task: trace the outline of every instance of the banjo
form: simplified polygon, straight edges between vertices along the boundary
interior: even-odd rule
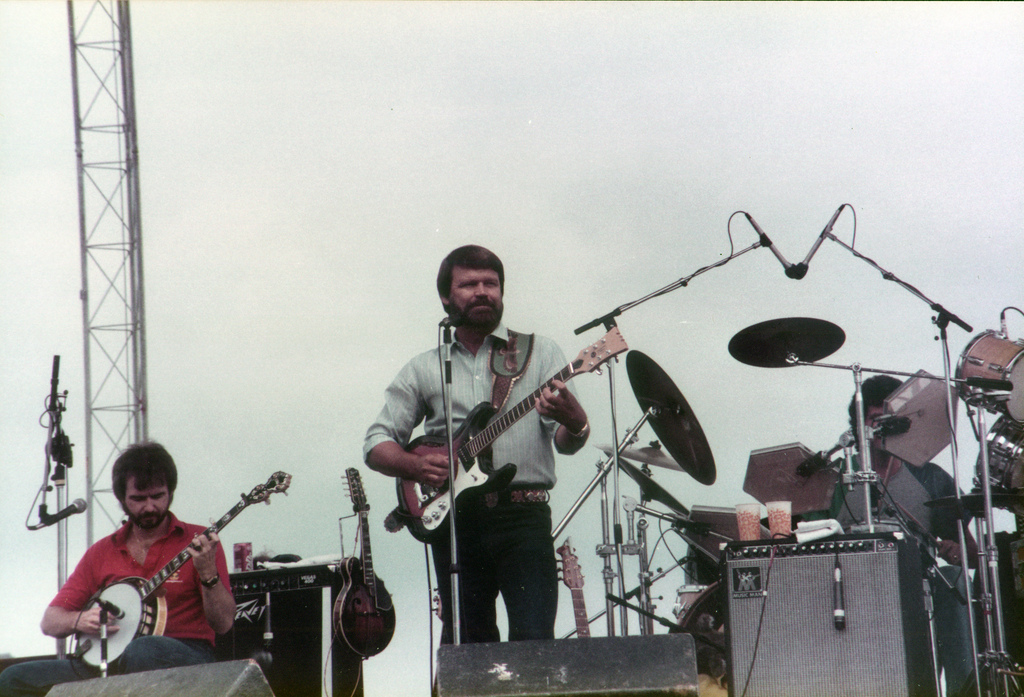
[[[135,637],[147,635],[162,635],[165,629],[167,614],[165,597],[154,598],[153,594],[162,584],[192,558],[186,548],[149,580],[137,577],[130,577],[108,585],[90,598],[83,611],[99,605],[117,620],[122,629],[106,639],[106,657],[102,655],[102,642],[97,636],[75,635],[76,649],[74,654],[80,656],[89,665],[101,667],[107,662],[116,660]],[[205,530],[203,534],[218,533],[243,510],[254,503],[265,502],[269,505],[269,496],[274,493],[287,492],[292,476],[280,471],[273,474],[266,482],[255,487],[248,495],[242,494],[242,500],[229,510],[222,518]]]

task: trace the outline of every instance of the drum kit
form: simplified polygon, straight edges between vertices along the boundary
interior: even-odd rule
[[[639,504],[627,498],[630,517],[629,541],[633,540],[633,515],[638,513],[669,522],[689,546],[688,556],[667,571],[652,572],[647,566],[643,518],[637,525],[637,534],[641,585],[628,593],[623,586],[619,556],[619,598],[613,594],[611,560],[621,546],[621,528],[615,532],[620,544],[611,544],[605,507],[604,540],[598,554],[605,557],[606,611],[610,636],[615,634],[613,611],[615,604],[622,610],[622,633],[626,633],[626,609],[640,613],[640,633],[653,633],[653,619],[697,638],[699,669],[717,678],[725,674],[724,593],[720,586],[718,561],[722,544],[739,539],[734,509],[705,506],[686,507],[656,481],[651,468],[684,472],[703,485],[716,482],[716,467],[711,448],[694,413],[673,381],[651,358],[632,350],[625,358],[630,384],[644,415],[619,443],[598,446],[609,459],[598,465],[598,475],[553,533],[556,537],[599,483],[607,507],[606,475],[621,471],[639,487]],[[824,364],[819,362],[839,349],[847,338],[841,328],[824,320],[798,317],[766,321],[743,329],[730,340],[728,348],[733,358],[751,367],[782,368],[800,365],[844,369],[854,374],[856,404],[863,404],[860,388],[863,371],[909,377],[898,392],[908,428],[897,456],[920,465],[953,442],[949,424],[955,422],[956,396],[966,403],[981,449],[972,492],[929,502],[932,507],[955,507],[976,517],[979,539],[992,542],[994,508],[1017,515],[1016,554],[1024,560],[1020,537],[1024,527],[1024,340],[1010,341],[1004,332],[986,331],[973,338],[960,357],[954,376],[939,378],[923,372],[909,373]],[[997,576],[994,545],[984,544],[979,554],[985,636],[974,638],[981,654],[981,671],[989,665],[1013,665],[1021,656],[1008,660]],[[649,595],[650,585],[680,566],[687,573],[687,582],[677,590],[673,624],[656,617]],[[861,417],[858,427],[839,442],[850,452],[855,443],[863,454],[872,431]],[[838,482],[863,484],[871,468],[866,465],[861,473],[832,474],[826,485],[834,488]],[[787,462],[810,463],[814,454],[794,443]],[[660,440],[638,447],[636,433],[647,422]],[[1024,563],[1013,565],[1017,594],[1023,594]],[[985,439],[985,412],[998,417]],[[838,445],[823,458],[822,465],[842,446]],[[816,499],[829,501],[831,489]],[[630,597],[639,597],[639,606],[628,603]],[[660,504],[666,511],[653,509],[647,504]]]

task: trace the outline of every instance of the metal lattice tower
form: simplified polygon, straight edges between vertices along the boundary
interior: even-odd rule
[[[110,523],[116,525],[122,513],[109,485],[109,470],[117,456],[126,446],[147,438],[146,354],[138,158],[129,10],[127,0],[98,0],[77,4],[88,5],[87,12],[76,18],[73,0],[67,0],[79,200],[86,425],[87,544],[93,544],[96,513],[101,510]]]

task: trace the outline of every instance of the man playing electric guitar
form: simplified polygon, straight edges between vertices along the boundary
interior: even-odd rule
[[[129,520],[122,528],[92,545],[45,612],[40,626],[45,634],[59,638],[79,634],[79,649],[89,646],[83,642],[100,642],[102,604],[89,604],[95,593],[127,577],[149,578],[185,549],[194,562],[181,567],[160,586],[152,624],[128,643],[119,657],[110,664],[110,673],[125,673],[212,662],[214,635],[232,629],[236,606],[230,589],[226,559],[215,532],[207,536],[204,527],[182,523],[169,511],[178,479],[174,460],[160,444],[146,443],[131,446],[120,455],[112,468],[113,490]],[[100,669],[76,657],[60,660],[46,660],[15,664],[0,674],[0,696],[45,695],[54,684],[97,677]],[[137,626],[119,626],[116,615],[135,608],[106,607],[107,633],[110,638],[122,632],[135,634]]]
[[[562,380],[547,380],[566,364],[560,348],[547,338],[509,332],[502,324],[504,271],[500,260],[491,251],[472,245],[453,250],[441,264],[436,287],[452,326],[456,327],[451,354],[452,421],[457,430],[480,403],[490,403],[501,419],[503,407],[525,400],[533,407],[479,456],[493,463],[495,471],[513,463],[516,471],[511,483],[496,490],[486,485],[462,493],[457,499],[456,531],[458,535],[463,628],[460,636],[463,642],[499,642],[495,603],[500,592],[507,610],[510,640],[553,639],[558,587],[548,494],[555,483],[554,452],[573,453],[583,447],[589,434],[588,415]],[[364,455],[371,469],[433,489],[444,487],[449,474],[447,451],[439,448],[427,452],[407,451],[413,431],[422,421],[426,436],[445,436],[444,399],[438,349],[433,349],[412,358],[386,390],[384,408],[365,436]],[[443,610],[443,642],[452,643],[450,545],[448,532],[430,537]],[[484,462],[483,473],[492,471],[488,462]]]

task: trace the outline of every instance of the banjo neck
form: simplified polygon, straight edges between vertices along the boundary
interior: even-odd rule
[[[172,559],[155,575],[140,586],[139,590],[144,600],[149,598],[162,584],[192,558],[188,551],[188,545]],[[201,533],[205,535],[219,532],[239,514],[249,504],[244,501],[240,501],[219,520]]]

